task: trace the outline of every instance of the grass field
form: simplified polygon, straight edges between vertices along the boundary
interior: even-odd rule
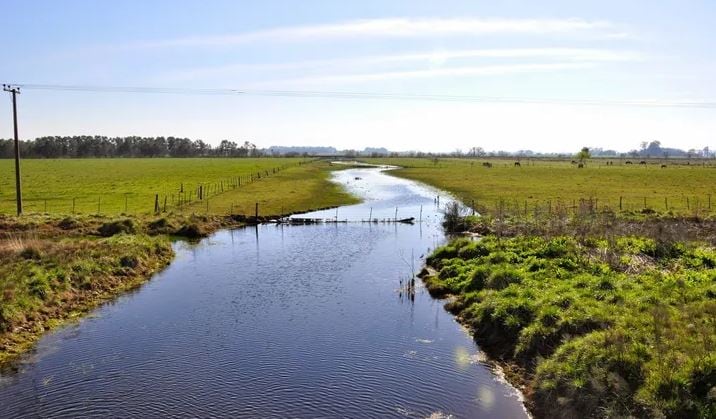
[[[494,355],[524,368],[528,397],[538,417],[714,417],[716,410],[716,355],[713,351],[716,339],[716,250],[709,245],[669,241],[657,234],[656,239],[633,236],[603,238],[543,237],[521,236],[504,239],[491,236],[477,242],[462,238],[437,250],[428,260],[439,272],[425,279],[428,289],[435,295],[453,294],[458,297],[448,305],[471,328],[482,347]]]
[[[448,191],[468,205],[475,201],[475,205],[480,212],[495,213],[500,206],[507,212],[518,211],[523,213],[526,205],[528,214],[537,206],[542,209],[559,204],[570,207],[579,205],[579,199],[593,199],[600,208],[606,206],[618,211],[620,206],[622,211],[642,211],[645,207],[657,211],[692,215],[695,211],[716,213],[716,166],[704,166],[700,163],[688,165],[668,162],[666,168],[661,168],[661,162],[651,161],[646,165],[633,164],[628,166],[618,159],[614,160],[614,165],[606,165],[606,160],[593,160],[586,163],[584,168],[579,169],[568,160],[521,160],[519,168],[514,166],[515,160],[475,159],[439,159],[436,164],[431,159],[392,158],[388,159],[366,159],[367,162],[397,165],[404,168],[391,172],[395,175],[420,181]],[[483,167],[483,162],[492,162],[492,168]]]
[[[358,200],[329,180],[331,171],[338,168],[326,162],[297,159],[175,159],[113,159],[27,160],[23,162],[23,189],[25,200],[25,216],[15,217],[14,180],[11,160],[0,160],[0,291],[0,367],[28,349],[46,331],[149,279],[152,274],[169,263],[174,256],[167,236],[203,237],[220,228],[245,225],[240,217],[226,217],[229,213],[253,216],[258,202],[260,216],[284,214],[353,203]],[[158,194],[161,210],[155,215],[155,198]]]
[[[24,209],[28,213],[68,214],[72,213],[114,215],[122,213],[140,215],[154,212],[156,194],[162,211],[166,200],[167,211],[207,213],[207,199],[209,214],[228,214],[232,209],[235,214],[253,215],[255,202],[259,202],[261,214],[277,214],[282,211],[289,212],[355,202],[353,198],[328,181],[329,164],[318,162],[307,163],[303,158],[201,158],[181,159],[159,158],[155,159],[70,159],[26,160],[22,162]],[[0,160],[0,213],[11,214],[15,213],[14,169],[12,160]],[[205,199],[198,199],[200,185]]]

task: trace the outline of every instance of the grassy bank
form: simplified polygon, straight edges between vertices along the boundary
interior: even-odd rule
[[[170,262],[173,254],[169,241],[163,237],[152,237],[142,234],[122,234],[104,238],[73,237],[52,239],[14,238],[0,241],[0,355],[0,365],[29,348],[44,331],[93,308],[119,293],[137,286]]]
[[[567,217],[535,220],[481,219],[472,227],[485,235],[478,241],[462,238],[436,250],[427,261],[434,268],[424,278],[427,287],[434,296],[454,296],[446,307],[474,332],[475,339],[489,354],[511,366],[512,378],[524,384],[530,407],[538,417],[715,417],[716,411],[716,223],[712,220],[655,217],[625,220],[610,213],[581,218]]]
[[[601,209],[606,208],[616,211],[640,211],[646,208],[657,212],[687,215],[716,213],[716,167],[713,162],[663,161],[649,160],[647,165],[625,164],[626,160],[612,159],[613,165],[607,165],[607,159],[588,161],[581,170],[569,160],[522,159],[518,168],[514,164],[516,160],[482,159],[444,159],[390,158],[386,159],[366,159],[367,162],[399,165],[402,169],[391,171],[392,175],[420,181],[450,192],[469,206],[474,202],[479,212],[494,214],[501,211],[505,213],[545,212],[559,205],[570,208],[578,207],[581,200],[589,200]],[[482,166],[489,162],[491,167]]]
[[[169,263],[173,256],[170,237],[201,238],[221,228],[236,227],[262,220],[266,217],[353,203],[356,199],[328,180],[331,171],[338,168],[322,161],[287,167],[235,188],[218,189],[203,199],[153,214],[153,207],[145,208],[138,214],[105,215],[89,210],[90,214],[70,214],[69,208],[47,213],[32,213],[20,217],[0,215],[0,365],[5,364],[29,348],[46,331],[89,310],[129,289],[135,288]],[[46,177],[71,183],[65,188],[70,191],[81,190],[88,194],[101,193],[109,197],[115,189],[101,182],[105,175],[84,181],[78,179],[75,186],[61,173],[50,173]],[[136,181],[145,186],[172,176],[142,171]],[[137,174],[129,169],[134,162],[117,159],[88,163],[123,167],[133,178]],[[218,160],[216,164],[229,166],[248,164],[248,159]],[[173,158],[172,164],[195,166],[200,162]],[[74,167],[87,160],[69,160],[51,163]],[[139,159],[144,164],[167,168],[166,163]],[[260,204],[259,220],[254,219],[255,201]],[[117,185],[129,180],[119,172],[116,179]],[[205,176],[199,170],[186,176]],[[212,162],[216,159],[192,159]]]
[[[182,203],[197,202],[200,193],[211,198],[227,191],[241,191],[248,186],[260,191],[284,182],[266,182],[278,175],[290,171],[284,179],[294,179],[308,175],[316,166],[308,165],[304,168],[305,159],[295,158],[109,158],[105,159],[29,159],[22,162],[22,178],[26,213],[66,214],[70,213],[116,215],[122,213],[137,215],[153,212],[157,194],[163,210],[166,197],[167,209],[177,211]],[[0,173],[7,174],[0,177],[0,213],[15,214],[13,160],[0,160]],[[230,207],[217,206],[215,212],[225,214]],[[236,204],[248,195],[238,192]]]

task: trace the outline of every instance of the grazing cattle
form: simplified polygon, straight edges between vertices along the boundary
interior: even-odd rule
[[[583,169],[584,165],[583,163],[579,163],[577,167],[581,169],[582,167]]]
[[[645,160],[644,162],[643,160],[638,163],[641,165],[646,165],[647,164]]]
[[[573,160],[572,159],[571,164],[577,164],[577,161]]]
[[[521,167],[521,166],[520,162],[515,162],[514,165],[516,167]]]
[[[630,161],[626,161],[625,164],[630,165],[633,163]]]
[[[482,165],[483,167],[490,168],[493,166],[491,162],[483,162]]]
[[[661,167],[662,168],[667,168],[667,165],[666,164],[662,164]]]

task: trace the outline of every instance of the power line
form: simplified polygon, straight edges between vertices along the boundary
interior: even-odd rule
[[[612,106],[668,108],[716,109],[716,101],[627,100],[575,99],[506,97],[459,95],[382,93],[377,92],[325,91],[262,90],[226,88],[185,88],[114,86],[81,85],[39,84],[13,84],[27,90],[68,91],[75,92],[161,94],[192,95],[257,96],[307,98],[364,99],[377,99],[419,101],[463,102],[506,104],[514,103],[523,104],[545,104],[568,105],[597,106]]]

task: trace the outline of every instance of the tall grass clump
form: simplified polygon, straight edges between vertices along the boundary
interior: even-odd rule
[[[674,241],[671,235],[653,236],[543,236],[484,237],[478,241],[456,240],[436,250],[428,261],[438,269],[438,275],[426,277],[426,287],[436,296],[454,295],[448,306],[474,333],[475,339],[488,353],[515,367],[525,385],[531,409],[539,417],[716,417],[716,263],[716,250],[711,243]]]

